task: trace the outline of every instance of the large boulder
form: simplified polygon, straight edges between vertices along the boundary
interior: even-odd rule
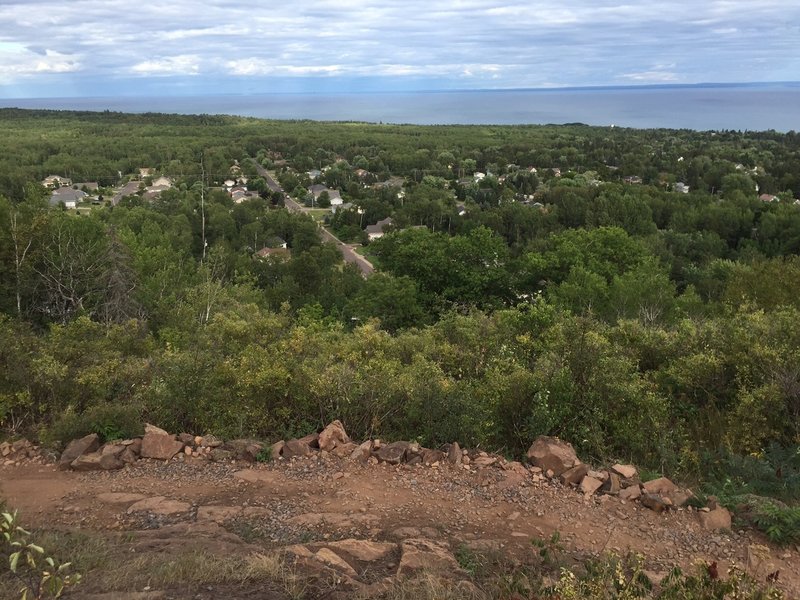
[[[319,434],[318,443],[320,450],[331,452],[336,446],[347,444],[351,441],[346,432],[342,423],[338,420],[334,420]]]
[[[308,442],[304,439],[296,439],[285,442],[281,454],[285,458],[301,457],[311,455],[312,450]]]
[[[698,512],[698,516],[701,524],[705,529],[710,530],[730,529],[732,524],[730,511],[723,507],[718,507],[708,512]]]
[[[527,453],[528,460],[535,466],[539,467],[545,472],[552,471],[555,476],[559,476],[580,462],[572,445],[556,437],[541,436],[534,441]]]
[[[411,444],[405,441],[397,441],[382,447],[374,453],[375,455],[380,461],[395,465],[404,462],[406,455],[410,448]]]
[[[60,458],[57,466],[59,470],[67,470],[76,459],[84,454],[91,453],[97,451],[100,445],[99,436],[94,433],[68,443],[67,447],[62,454]]]
[[[144,458],[152,458],[162,460],[169,460],[182,450],[184,446],[183,442],[178,441],[171,435],[154,432],[147,432],[142,440],[141,455]]]
[[[126,463],[122,458],[126,450],[126,446],[119,444],[107,444],[99,451],[82,455],[75,459],[70,465],[72,469],[79,471],[106,470],[114,470],[122,468]]]
[[[431,572],[448,576],[455,576],[463,573],[458,562],[445,544],[430,540],[416,538],[418,539],[407,539],[401,542],[401,555],[397,573],[397,578],[405,578],[422,571]]]
[[[675,492],[678,488],[672,481],[665,477],[661,477],[644,483],[643,486],[645,491],[652,494],[668,495]]]
[[[234,439],[224,444],[223,448],[232,451],[236,457],[241,460],[245,460],[250,462],[254,462],[258,459],[259,455],[264,448],[264,444],[255,440],[241,439]]]

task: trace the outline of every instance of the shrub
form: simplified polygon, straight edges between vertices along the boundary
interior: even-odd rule
[[[142,411],[138,406],[129,404],[107,404],[93,407],[80,414],[68,412],[53,422],[43,435],[44,441],[51,443],[60,442],[65,443],[92,433],[97,433],[103,441],[132,438],[143,434]]]
[[[75,585],[81,581],[80,574],[70,572],[71,563],[59,563],[53,558],[47,555],[44,549],[30,540],[30,533],[18,525],[16,513],[2,512],[0,516],[0,555],[3,559],[2,564],[7,565],[8,573],[22,585],[19,591],[21,600],[39,600],[47,598],[60,598],[67,588]]]

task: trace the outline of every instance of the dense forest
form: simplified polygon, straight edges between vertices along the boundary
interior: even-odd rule
[[[413,126],[267,121],[232,117],[0,110],[0,426],[8,434],[32,434],[52,443],[92,430],[108,437],[131,435],[146,419],[168,429],[273,439],[306,432],[339,417],[354,436],[415,439],[431,447],[451,440],[519,456],[539,433],[564,437],[591,461],[630,460],[651,469],[701,479],[720,457],[778,454],[800,458],[800,201],[800,134],[772,132],[641,130],[581,126]],[[286,192],[303,201],[312,183],[338,190],[347,204],[334,212],[291,213],[256,171],[256,163],[274,173]],[[101,201],[71,210],[51,203],[41,180],[52,174],[98,185]],[[321,236],[319,218],[345,241],[361,242],[378,271],[367,279]],[[176,183],[153,199],[137,192],[111,203],[112,192],[146,167]],[[236,203],[222,185],[240,175],[254,195]],[[366,227],[390,216],[393,224],[383,237],[367,243]],[[287,255],[255,257],[274,238],[287,242]]]

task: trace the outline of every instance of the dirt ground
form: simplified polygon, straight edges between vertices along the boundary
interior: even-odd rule
[[[164,462],[143,460],[118,471],[75,472],[58,470],[49,465],[0,466],[0,499],[19,512],[22,524],[39,532],[61,532],[102,537],[120,560],[156,558],[152,565],[174,553],[189,552],[213,559],[266,553],[278,548],[311,547],[315,553],[323,544],[343,540],[369,540],[388,550],[367,570],[356,568],[361,581],[376,582],[397,566],[398,557],[390,545],[423,538],[453,552],[494,552],[522,565],[539,551],[532,542],[559,533],[559,548],[575,557],[594,557],[606,552],[641,554],[650,573],[665,574],[675,565],[689,568],[698,561],[717,562],[721,571],[736,563],[761,580],[768,574],[780,569],[780,584],[790,597],[800,597],[800,553],[797,548],[770,547],[759,534],[733,526],[733,531],[708,531],[701,528],[696,511],[678,510],[658,514],[639,505],[610,496],[588,497],[550,480],[538,481],[525,471],[493,468],[465,470],[444,466],[362,464],[318,454],[311,457],[263,464],[213,463],[198,459]],[[279,598],[293,595],[267,589],[248,589],[246,581],[223,591],[189,573],[186,596],[174,591],[163,595],[146,582],[133,578],[123,584],[93,580],[91,572],[72,597],[117,598]],[[193,571],[204,571],[203,562],[193,562]],[[349,565],[327,565],[350,573]]]

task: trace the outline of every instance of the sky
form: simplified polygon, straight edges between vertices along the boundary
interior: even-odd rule
[[[503,2],[491,0],[398,0],[394,1],[304,0],[262,2],[167,0],[152,2],[148,0],[0,0],[0,98],[52,97],[177,96],[209,94],[256,94],[276,92],[338,92],[532,88],[747,82],[800,81],[800,0],[631,0],[626,4],[604,0],[533,0],[529,2]]]

